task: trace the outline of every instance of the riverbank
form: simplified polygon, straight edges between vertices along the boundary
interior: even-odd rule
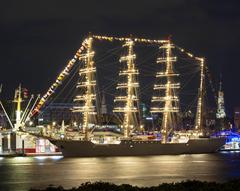
[[[240,179],[236,180],[232,180],[224,183],[208,182],[196,181],[196,180],[180,182],[178,183],[165,183],[158,185],[160,186],[146,187],[140,187],[134,186],[127,184],[118,185],[110,183],[103,182],[99,182],[91,183],[89,182],[81,184],[77,189],[76,187],[69,189],[65,189],[61,186],[56,187],[54,186],[50,186],[45,189],[30,189],[30,191],[235,191],[240,190]]]

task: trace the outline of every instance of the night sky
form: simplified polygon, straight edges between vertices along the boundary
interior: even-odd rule
[[[3,83],[5,93],[13,94],[13,89],[21,82],[24,86],[29,88],[32,93],[44,93],[55,79],[57,75],[65,66],[67,62],[74,54],[79,47],[83,39],[90,31],[95,34],[102,34],[118,36],[128,36],[131,34],[142,37],[163,39],[170,35],[176,44],[194,53],[195,55],[204,56],[216,82],[218,81],[221,71],[223,76],[223,86],[225,93],[226,110],[230,114],[235,106],[240,106],[240,87],[239,83],[240,63],[239,59],[240,51],[239,47],[240,43],[240,0],[226,0],[142,0],[110,0],[112,1],[100,0],[89,1],[75,0],[62,1],[56,0],[41,1],[25,0],[8,0],[0,3],[0,61],[1,65],[0,74],[0,83]]]

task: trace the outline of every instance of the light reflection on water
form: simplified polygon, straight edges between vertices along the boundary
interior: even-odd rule
[[[219,154],[183,155],[169,156],[126,157],[116,157],[94,158],[65,158],[57,156],[47,157],[26,157],[4,158],[0,160],[0,190],[27,190],[31,187],[45,187],[51,184],[58,185],[62,185],[67,188],[72,187],[77,187],[82,183],[88,181],[107,181],[119,184],[124,183],[142,186],[148,186],[157,185],[164,182],[173,182],[191,179],[195,179],[207,181],[223,181],[234,178],[240,177],[240,153],[221,153]]]

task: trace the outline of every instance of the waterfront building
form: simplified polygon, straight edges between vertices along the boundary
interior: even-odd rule
[[[238,129],[240,128],[240,107],[236,107],[235,109],[234,107],[234,126],[237,130]]]
[[[73,109],[74,105],[73,103],[51,103],[51,104],[46,106],[38,116],[38,123],[39,125],[48,124],[52,124],[53,122],[57,124],[61,124],[63,120],[68,123],[72,121],[70,120],[78,119],[78,118],[75,113],[72,112],[72,107]]]
[[[226,116],[224,102],[224,93],[222,87],[222,82],[220,79],[219,88],[217,101],[217,105],[216,120],[216,130],[223,130],[227,128],[226,120]]]
[[[226,116],[224,104],[224,93],[222,89],[222,82],[220,81],[219,91],[218,92],[217,109],[216,117],[219,119],[224,119]]]

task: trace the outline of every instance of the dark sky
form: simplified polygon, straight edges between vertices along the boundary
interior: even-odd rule
[[[104,34],[120,36],[125,36],[131,34],[151,38],[164,38],[171,34],[174,42],[184,48],[190,50],[197,55],[206,57],[208,65],[216,80],[217,80],[221,71],[223,75],[223,82],[227,111],[231,112],[234,106],[240,106],[240,87],[239,83],[240,63],[239,59],[240,51],[239,47],[240,43],[240,0],[141,0],[84,0],[69,0],[65,1],[55,0],[40,1],[26,0],[8,0],[0,2],[0,61],[1,65],[0,74],[0,83],[4,83],[5,91],[11,93],[20,81],[34,93],[44,93],[55,79],[57,74],[63,69],[67,62],[74,54],[80,45],[84,37],[90,31],[96,34]]]

